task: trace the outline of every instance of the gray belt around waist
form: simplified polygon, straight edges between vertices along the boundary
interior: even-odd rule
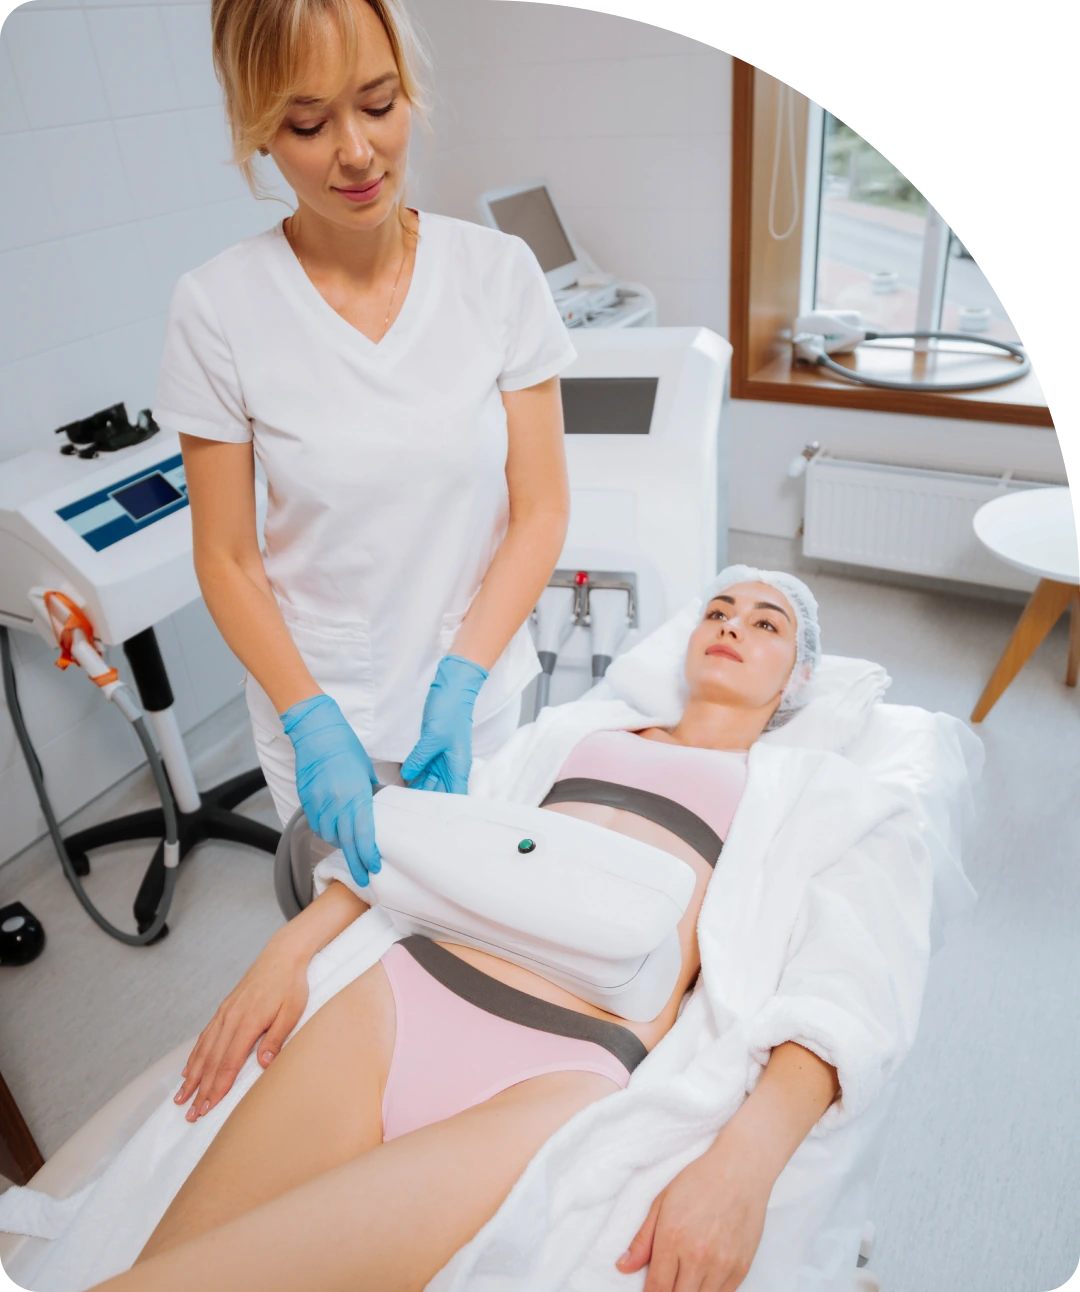
[[[711,867],[715,867],[723,847],[723,841],[708,823],[683,805],[665,797],[645,790],[597,779],[578,777],[556,781],[540,806],[545,807],[560,803],[591,803],[630,811],[667,829],[691,846]]]

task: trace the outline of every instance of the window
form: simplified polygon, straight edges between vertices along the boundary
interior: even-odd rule
[[[920,275],[927,225],[927,203],[923,197],[889,161],[834,116],[825,112],[821,158],[815,289],[811,306],[818,309],[858,309],[871,326],[880,330],[914,329],[917,324]]]
[[[944,285],[940,326],[944,330],[983,332],[989,336],[1004,340],[1019,341],[1019,336],[1006,311],[984,275],[970,254],[953,232],[950,236]]]
[[[732,393],[736,397],[976,419],[1048,427],[1053,425],[1035,373],[997,387],[963,393],[874,388],[847,381],[816,366],[794,363],[791,340],[794,318],[814,308],[859,310],[864,326],[873,331],[955,331],[1009,341],[1020,340],[1006,310],[967,249],[920,192],[895,166],[845,123],[779,81],[736,59],[734,65],[731,280]],[[867,374],[921,382],[988,375],[1010,360],[977,343],[883,340],[862,344],[854,354],[833,358]]]
[[[817,158],[811,150],[808,183],[818,184],[816,255],[813,309],[858,309],[871,328],[882,331],[919,330],[961,331],[1006,340],[1020,340],[1007,313],[969,252],[906,177],[864,139],[831,114],[811,104],[811,114],[820,114],[820,147]]]

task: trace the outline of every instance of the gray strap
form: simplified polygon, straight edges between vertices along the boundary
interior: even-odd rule
[[[597,804],[630,811],[671,831],[698,852],[710,867],[715,867],[724,843],[708,823],[680,803],[649,791],[592,778],[568,778],[556,782],[540,806],[572,802]]]
[[[423,935],[413,934],[402,939],[400,945],[434,978],[454,994],[488,1013],[533,1029],[597,1044],[606,1049],[631,1072],[649,1053],[640,1038],[626,1027],[542,1000],[510,986],[484,973]]]

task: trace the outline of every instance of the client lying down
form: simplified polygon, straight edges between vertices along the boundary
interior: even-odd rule
[[[598,1101],[619,1100],[634,1070],[671,1030],[699,973],[698,917],[746,785],[748,750],[797,706],[819,656],[816,603],[806,587],[788,575],[748,582],[736,566],[706,590],[703,616],[690,636],[684,667],[688,698],[681,718],[672,728],[596,729],[568,746],[541,806],[660,850],[689,867],[672,988],[649,1019],[623,1017],[513,959],[472,946],[410,933],[319,1008],[284,1046],[307,1002],[307,961],[369,908],[343,865],[318,898],[275,937],[199,1038],[176,1099],[195,1123],[222,1100],[256,1039],[265,1073],[241,1099],[169,1206],[132,1269],[101,1286],[118,1289],[420,1289],[493,1217],[534,1155],[570,1119]],[[761,1076],[711,1138],[640,1211],[626,1254],[609,1258],[611,1285],[641,1286],[647,1264],[646,1292],[733,1292],[745,1279],[759,1247],[772,1186],[805,1137],[844,1091],[837,1067],[782,1033],[767,1043]],[[865,827],[852,804],[853,839],[894,810],[872,803]],[[919,930],[912,934],[913,978],[922,984]],[[475,779],[497,786],[499,755]]]

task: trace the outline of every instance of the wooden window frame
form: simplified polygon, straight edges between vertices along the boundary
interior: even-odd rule
[[[879,389],[847,383],[813,366],[791,363],[790,324],[798,312],[800,274],[792,262],[802,254],[802,237],[794,236],[784,243],[765,245],[769,235],[760,228],[764,177],[759,145],[758,189],[755,196],[755,67],[741,60],[733,59],[733,109],[730,332],[732,347],[731,393],[733,398],[1006,423],[1053,429],[1053,421],[1034,372],[1008,385],[975,392],[947,393]],[[886,351],[881,343],[853,356],[837,356],[838,361],[880,372],[887,364],[890,374],[922,376],[935,359],[899,343]],[[796,96],[805,114],[807,100]]]

